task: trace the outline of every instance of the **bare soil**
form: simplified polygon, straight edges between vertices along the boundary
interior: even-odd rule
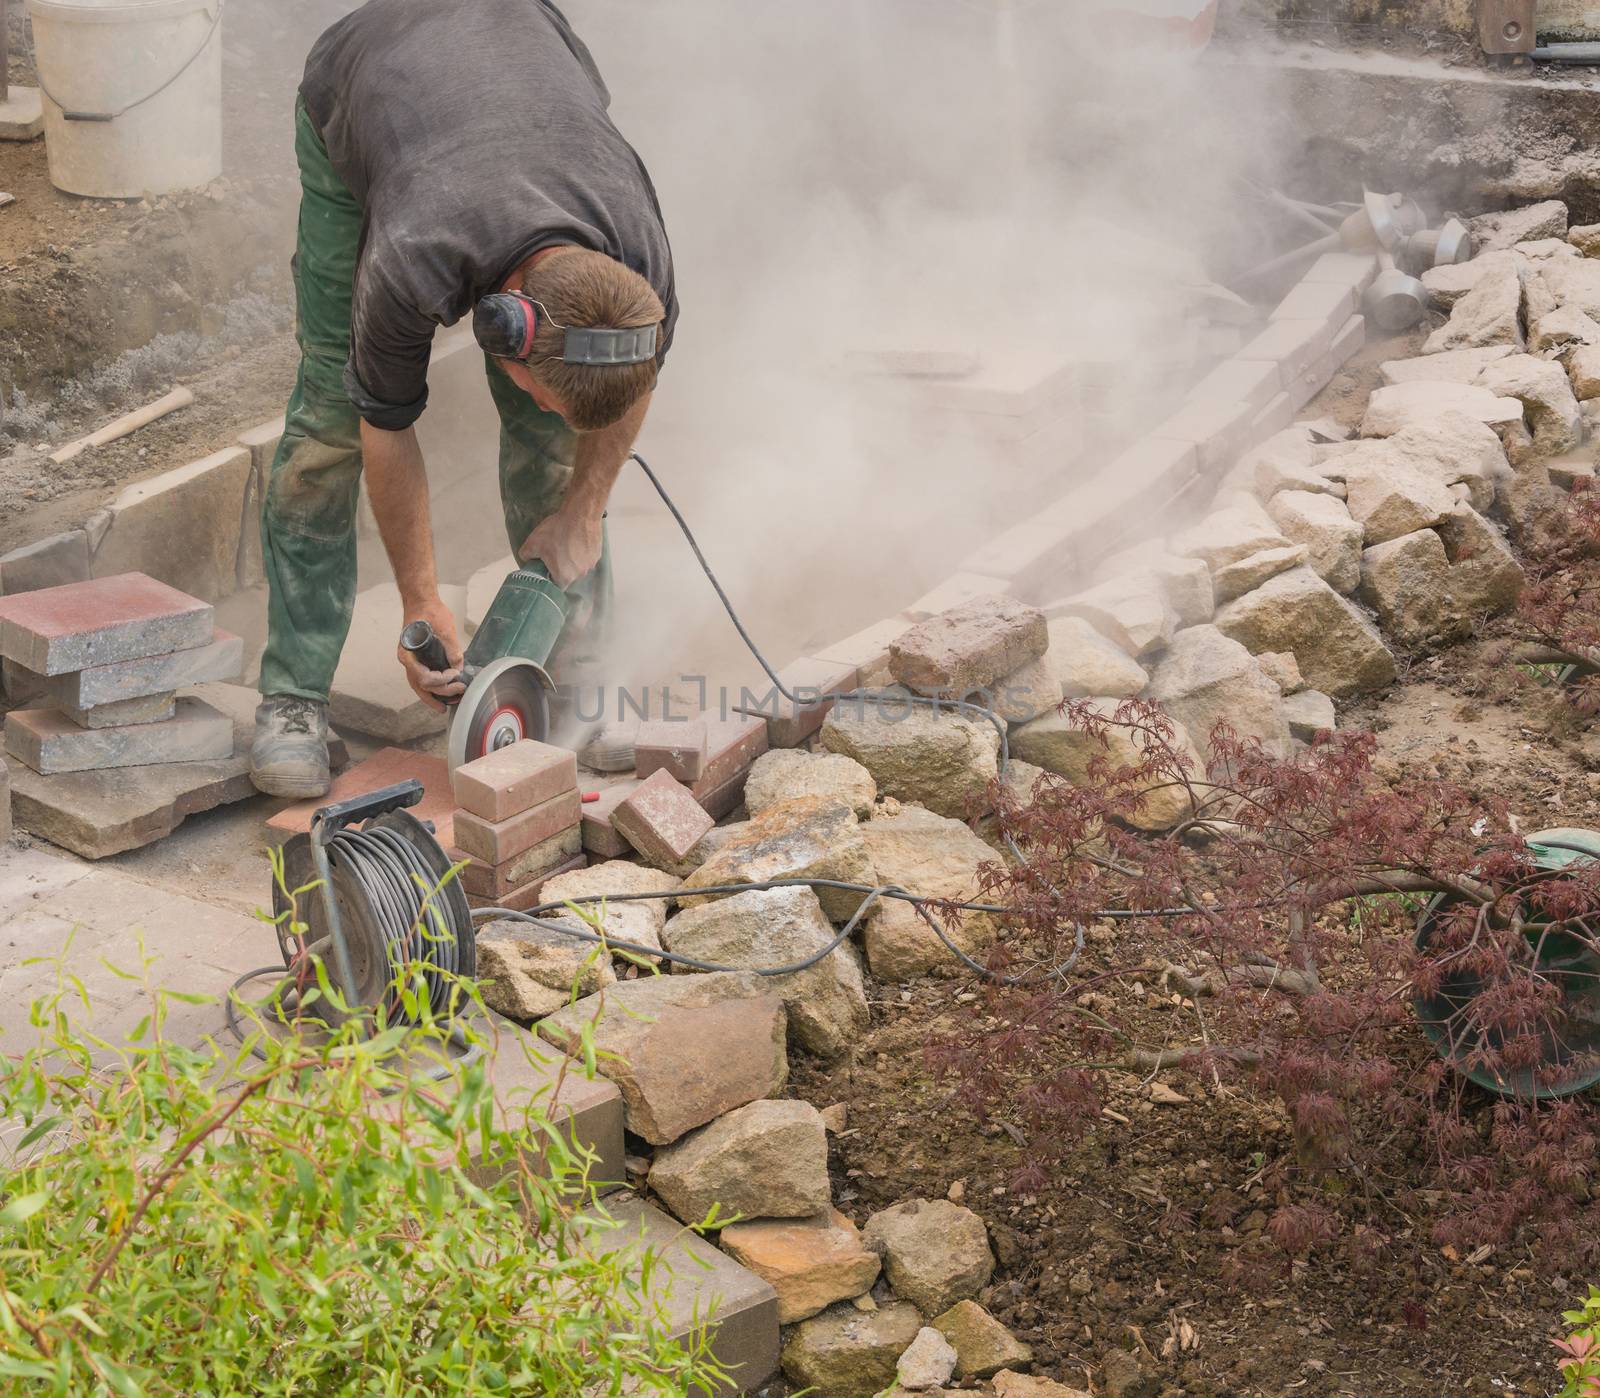
[[[816,1105],[848,1104],[848,1128],[833,1144],[838,1206],[856,1218],[912,1197],[958,1197],[986,1219],[1001,1267],[981,1301],[1036,1350],[1039,1372],[1100,1394],[1106,1351],[1125,1348],[1138,1357],[1145,1379],[1127,1392],[1172,1398],[1265,1398],[1288,1394],[1436,1398],[1445,1394],[1548,1394],[1556,1388],[1549,1341],[1588,1277],[1552,1275],[1523,1247],[1460,1256],[1429,1241],[1443,1206],[1427,1162],[1408,1140],[1396,1140],[1365,1176],[1315,1184],[1301,1178],[1282,1106],[1239,1085],[1164,1074],[1184,1103],[1154,1103],[1148,1079],[1114,1074],[1105,1115],[1043,1188],[1020,1193],[1025,1138],[1000,1103],[987,1127],[958,1107],[925,1065],[924,1045],[982,1015],[987,991],[970,976],[952,975],[884,992],[871,1033],[851,1063],[828,1069],[807,1061],[797,1069],[794,1087]],[[1497,641],[1488,638],[1419,665],[1391,692],[1347,718],[1380,734],[1382,768],[1398,783],[1417,773],[1438,774],[1510,800],[1524,828],[1600,824],[1600,739],[1572,724],[1532,682],[1504,697]],[[1342,1216],[1341,1240],[1292,1263],[1265,1228],[1273,1208],[1295,1199],[1316,1199]],[[1186,1011],[1141,986],[1123,985],[1116,1013],[1157,1036],[1194,1032]],[[1136,932],[1091,936],[1086,973],[1140,960]],[[1420,1065],[1429,1052],[1418,1033],[1408,1050]],[[1370,1256],[1353,1243],[1374,1238]]]
[[[0,188],[17,197],[0,214],[0,551],[80,521],[115,485],[204,455],[228,443],[241,428],[281,413],[294,370],[292,291],[288,271],[298,200],[292,148],[293,100],[307,47],[322,27],[350,7],[334,0],[233,0],[224,29],[224,168],[222,177],[204,190],[150,200],[96,200],[60,193],[49,182],[45,143],[0,143]],[[176,385],[185,383],[196,392],[197,405],[119,444],[87,453],[65,467],[48,463],[47,452]],[[23,6],[10,7],[10,81],[30,84],[34,78]]]

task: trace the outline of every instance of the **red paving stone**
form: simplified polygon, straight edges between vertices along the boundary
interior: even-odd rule
[[[702,717],[677,721],[649,721],[640,723],[635,744],[635,773],[642,779],[661,769],[680,782],[692,783],[700,779],[708,758],[708,734],[706,722]]]
[[[612,779],[612,784],[600,789],[598,801],[582,805],[581,827],[584,848],[591,854],[606,858],[621,857],[632,853],[632,845],[614,828],[613,819],[616,808],[639,784],[631,775],[620,780]]]
[[[495,865],[506,863],[563,830],[578,824],[580,817],[580,794],[574,788],[500,822],[488,822],[466,810],[458,811],[455,821],[455,835],[458,846],[469,855],[488,864]]]
[[[393,747],[385,748],[336,777],[327,796],[289,806],[267,820],[267,829],[285,836],[309,831],[313,813],[324,806],[361,796],[413,778],[423,782],[423,799],[409,810],[419,820],[433,822],[436,838],[448,851],[455,843],[454,822],[456,808],[446,761],[440,757]]]
[[[453,862],[465,862],[460,875],[463,888],[471,895],[498,898],[520,890],[530,883],[550,878],[563,866],[581,853],[581,833],[575,823],[503,864],[489,865],[456,848],[448,851]]]
[[[778,675],[785,689],[796,696],[796,701],[787,700],[773,686],[752,696],[756,702],[738,705],[738,712],[763,719],[766,723],[768,743],[771,748],[790,748],[799,746],[822,727],[833,701],[818,701],[816,696],[851,692],[859,686],[860,672],[858,668],[841,665],[834,661],[807,656],[780,669]]]
[[[690,786],[691,794],[709,810],[711,797],[724,795],[728,787],[746,775],[750,766],[769,749],[769,724],[760,717],[738,717],[708,723],[708,758],[700,778]]]
[[[486,822],[503,822],[577,786],[576,757],[572,751],[532,740],[523,740],[461,765],[454,774],[455,802],[464,810]]]
[[[212,605],[143,574],[129,573],[66,584],[0,598],[0,652],[39,675],[57,675],[91,666],[160,655],[209,643],[214,634]]]
[[[662,863],[672,863],[683,859],[715,824],[712,818],[698,803],[688,788],[662,770],[644,780],[618,804],[612,817],[614,828],[646,858]]]
[[[540,904],[546,883],[560,875],[587,867],[588,855],[578,854],[548,873],[500,897],[484,896],[467,892],[468,905],[473,908],[497,907],[515,911],[527,911]]]

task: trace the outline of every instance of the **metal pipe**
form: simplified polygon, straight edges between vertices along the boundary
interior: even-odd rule
[[[8,0],[0,0],[0,105],[6,103],[9,97],[8,69],[9,65],[9,47]]]
[[[1235,278],[1234,286],[1255,282],[1310,260],[1324,253],[1340,251],[1344,247],[1343,239],[1335,232],[1303,247],[1291,251],[1249,270]]]
[[[1564,42],[1535,47],[1529,56],[1535,61],[1577,66],[1587,66],[1600,65],[1600,42]]]

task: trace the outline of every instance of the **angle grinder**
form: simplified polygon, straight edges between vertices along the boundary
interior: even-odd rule
[[[447,757],[449,770],[525,738],[543,742],[549,731],[549,696],[555,687],[546,667],[574,606],[541,563],[535,562],[515,569],[501,586],[465,652],[463,664],[455,678],[467,687],[458,698],[445,700],[453,709],[448,730]],[[427,621],[410,622],[401,633],[400,646],[431,671],[446,672],[451,668],[444,646]]]

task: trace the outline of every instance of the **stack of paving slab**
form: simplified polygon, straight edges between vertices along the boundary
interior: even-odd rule
[[[215,629],[212,605],[136,572],[34,591],[0,600],[0,654],[27,677],[25,684],[48,699],[48,705],[12,711],[5,726],[5,751],[42,775],[231,757],[234,737],[231,719],[197,697],[179,695],[178,690],[199,682],[235,677],[241,660],[241,640]]]
[[[247,764],[237,754],[239,730],[248,723],[255,696],[222,682],[237,676],[242,660],[242,641],[216,628],[211,605],[143,574],[133,573],[51,587],[0,598],[0,654],[5,657],[9,693],[31,696],[5,720],[4,750],[12,759],[16,814],[23,827],[93,858],[137,846],[168,833],[187,815],[249,794]]]
[[[572,751],[526,739],[459,766],[451,778],[457,806],[452,829],[457,858],[466,860],[460,876],[470,904],[523,910],[536,905],[546,880],[584,865],[576,758]]]
[[[735,810],[742,803],[748,770],[770,746],[767,720],[756,714],[710,712],[611,725],[607,733],[633,752],[629,770],[584,773],[585,786],[598,791],[598,799],[582,807],[583,848],[598,858],[613,859],[636,853],[664,868],[682,859],[710,826]],[[698,826],[701,830],[683,853],[674,853]]]

